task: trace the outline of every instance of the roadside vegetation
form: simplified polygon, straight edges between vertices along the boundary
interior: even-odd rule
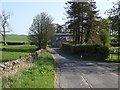
[[[92,3],[86,2],[78,2],[80,3],[72,2],[67,2],[66,5],[67,5],[66,10],[67,10],[66,12],[68,17],[66,18],[68,19],[66,23],[68,26],[69,31],[73,36],[73,41],[67,43],[63,43],[62,46],[62,50],[65,51],[66,51],[74,56],[74,55],[77,56],[83,60],[92,60],[99,61],[116,62],[120,62],[120,49],[118,48],[120,45],[120,27],[118,27],[120,23],[119,18],[119,11],[120,11],[118,7],[120,6],[120,1],[116,2],[116,6],[115,6],[109,10],[106,11],[106,14],[108,14],[108,18],[101,18],[99,15],[99,10],[97,10],[96,6],[96,2],[90,2]],[[89,5],[89,9],[88,7]]]
[[[5,75],[2,79],[2,87],[5,88],[54,88],[54,73],[55,63],[53,59],[53,58],[50,53],[45,50],[39,55],[39,58],[34,60],[32,64],[31,62],[31,67],[26,69],[24,69],[14,75],[6,76]]]
[[[89,61],[93,61],[108,62],[120,62],[120,60],[117,58],[120,57],[120,53],[118,57],[118,50],[117,52],[118,48],[119,47],[112,47],[108,48],[108,46],[94,45],[76,45],[76,46],[72,44],[68,43],[63,43],[61,49],[63,51],[67,54],[74,57],[79,58],[81,60]]]
[[[120,48],[118,47],[112,47],[111,46],[110,51],[109,57],[107,61],[116,62],[120,62],[120,58],[119,60],[120,56]],[[119,51],[119,52],[118,53],[118,51]],[[119,58],[118,59],[118,57],[119,57]]]
[[[29,54],[29,53],[33,53],[36,49],[37,47],[33,45],[32,46],[30,45],[10,45],[2,46],[1,44],[0,48],[0,52],[2,55],[2,61],[0,58],[0,62],[1,61],[5,62],[4,61],[14,60],[20,57],[22,57]]]

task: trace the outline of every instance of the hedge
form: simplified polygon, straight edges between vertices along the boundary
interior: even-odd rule
[[[25,45],[25,42],[5,42],[9,45]]]
[[[90,56],[96,56],[98,60],[104,60],[108,58],[110,52],[108,47],[101,45],[77,45],[77,46],[66,43],[63,43],[61,49],[66,52],[74,54],[82,55],[85,56],[85,55]]]

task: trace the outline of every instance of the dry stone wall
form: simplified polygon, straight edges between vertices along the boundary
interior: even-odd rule
[[[6,73],[12,73],[13,72],[14,73],[18,71],[18,69],[25,67],[28,67],[33,60],[38,57],[39,53],[43,50],[39,50],[35,52],[28,55],[24,57],[21,57],[16,60],[5,62],[1,62],[0,65],[0,76]]]

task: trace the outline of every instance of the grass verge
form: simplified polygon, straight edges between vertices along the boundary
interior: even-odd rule
[[[2,87],[5,88],[54,88],[54,73],[55,63],[53,59],[53,58],[50,53],[43,51],[39,58],[35,60],[34,61],[31,66],[30,68],[24,69],[22,70],[18,73],[14,75],[8,76],[4,76],[2,79]]]

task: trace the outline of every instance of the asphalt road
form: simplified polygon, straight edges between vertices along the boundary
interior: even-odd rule
[[[82,61],[75,58],[71,56],[67,55],[66,54],[61,52],[59,49],[55,48],[48,48],[48,49],[51,53],[57,64],[56,69],[56,75],[55,88],[92,88],[109,88],[108,90],[111,88],[113,88],[115,90],[114,88],[117,88],[119,87],[118,82],[119,84],[118,77],[118,64],[116,63],[106,63],[100,62],[86,61]],[[119,89],[115,89],[117,90]]]

